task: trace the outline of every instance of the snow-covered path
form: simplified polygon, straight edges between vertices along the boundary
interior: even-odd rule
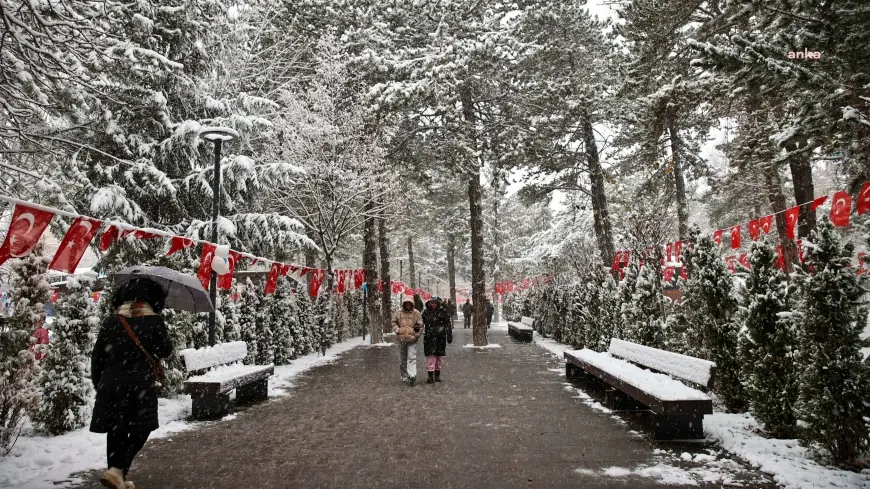
[[[563,371],[550,353],[534,344],[515,344],[499,326],[490,332],[490,342],[502,347],[484,349],[462,348],[471,341],[470,331],[459,327],[446,357],[442,384],[408,387],[398,382],[397,349],[393,346],[362,347],[346,352],[334,363],[319,367],[298,378],[291,395],[252,407],[221,423],[202,424],[199,428],[149,442],[130,474],[139,489],[178,487],[238,488],[339,487],[372,488],[444,487],[476,489],[493,487],[588,488],[622,487],[649,488],[668,483],[672,487],[718,487],[737,478],[743,469],[732,461],[711,465],[717,458],[703,447],[663,449],[580,397],[565,384]],[[750,487],[768,487],[753,473],[743,474]],[[418,354],[418,378],[425,379],[422,345]],[[92,481],[80,487],[97,489]],[[688,460],[679,457],[687,449]],[[87,475],[93,481],[97,473]]]

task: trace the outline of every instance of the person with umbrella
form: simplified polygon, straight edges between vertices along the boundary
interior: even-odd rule
[[[158,429],[158,388],[165,379],[160,359],[165,359],[173,353],[173,345],[166,325],[160,313],[171,302],[178,308],[199,312],[214,309],[200,283],[174,271],[160,267],[135,267],[115,274],[116,287],[110,304],[115,313],[103,321],[91,356],[91,377],[97,392],[89,431],[107,434],[107,469],[102,475],[100,481],[104,486],[114,489],[134,489],[134,484],[126,478],[134,458],[144,445],[153,430]]]

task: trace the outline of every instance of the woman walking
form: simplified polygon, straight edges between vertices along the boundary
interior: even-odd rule
[[[159,314],[165,305],[166,293],[160,285],[146,278],[134,278],[115,292],[111,305],[116,312],[103,322],[93,349],[91,364],[91,378],[97,391],[90,431],[98,433],[107,433],[107,469],[99,480],[104,486],[114,489],[134,489],[134,484],[126,478],[133,459],[144,445],[152,431],[158,428],[158,413],[157,388],[164,374],[158,360],[172,355],[173,348],[166,325]]]
[[[435,297],[427,302],[422,316],[424,327],[424,354],[427,359],[427,384],[432,384],[441,381],[440,375],[442,366],[442,357],[446,355],[446,345],[452,342],[452,320],[447,310],[442,304],[439,298]]]

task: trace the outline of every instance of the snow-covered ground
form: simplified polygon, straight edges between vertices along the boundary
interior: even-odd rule
[[[870,469],[857,473],[821,465],[813,459],[808,450],[800,445],[797,440],[769,439],[761,436],[758,423],[748,414],[715,413],[703,416],[706,438],[717,442],[718,446],[769,475],[779,484],[788,489],[870,489]],[[652,478],[663,484],[696,484],[700,482],[720,482],[727,486],[737,486],[728,475],[729,462],[713,456],[708,460],[702,456],[683,453],[680,458],[702,466],[687,469],[664,462],[637,466],[632,468],[612,467],[598,472],[586,469],[577,469],[577,475],[616,478],[637,477]],[[571,347],[540,336],[537,332],[533,335],[535,343],[547,350],[561,360],[565,351],[570,351]],[[565,389],[590,407],[606,415],[611,411],[571,384],[566,382]],[[553,369],[554,373],[564,374],[562,370]]]
[[[105,467],[105,434],[90,433],[86,427],[63,435],[54,437],[21,436],[10,455],[0,458],[0,488],[33,489],[43,489],[61,487],[77,481],[72,479],[72,474]],[[298,358],[288,365],[275,367],[275,374],[269,379],[269,397],[279,397],[287,394],[300,374],[317,366],[335,361],[340,354],[367,343],[361,338],[356,337],[329,348],[324,356],[313,354]],[[208,424],[201,422],[197,423],[186,420],[190,412],[191,401],[189,395],[182,395],[172,399],[159,399],[160,428],[151,434],[151,438],[160,438]],[[224,419],[230,419],[236,415],[232,414]]]

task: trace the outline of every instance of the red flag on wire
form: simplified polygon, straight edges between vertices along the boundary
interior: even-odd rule
[[[111,225],[101,234],[98,247],[99,251],[106,252],[111,246],[118,237],[119,233],[117,226]]]
[[[219,289],[224,290],[230,290],[232,286],[232,280],[234,276],[236,266],[238,262],[242,257],[238,252],[231,250],[230,251],[227,258],[229,267],[228,273],[218,276],[217,284]]]
[[[311,278],[309,286],[309,295],[312,297],[317,297],[317,296],[325,274],[325,270],[317,269],[311,271]]]
[[[92,219],[84,217],[78,217],[73,222],[63,238],[53,259],[48,268],[72,274],[75,270],[88,247],[102,224],[102,221]]]
[[[670,266],[663,268],[663,281],[668,282],[672,281],[675,273],[675,267],[671,266]]]
[[[870,181],[863,184],[858,194],[856,208],[858,215],[861,215],[869,210],[870,210]]]
[[[673,243],[667,243],[666,246],[666,261],[669,262],[674,261],[672,260],[673,254]]]
[[[631,250],[624,250],[626,251],[623,251],[622,259],[623,258],[621,267],[626,267],[629,265],[630,261],[631,254]],[[545,275],[544,279],[544,283],[550,282],[549,281],[548,276],[547,278]]]
[[[741,228],[740,224],[735,226],[731,227],[730,231],[731,239],[730,238],[731,244],[731,249],[738,249],[741,245]]]
[[[33,208],[24,204],[16,204],[7,234],[0,249],[0,265],[12,258],[24,257],[30,253],[37,243],[54,216],[53,212]]]
[[[166,254],[166,256],[170,256],[177,252],[187,248],[191,248],[195,246],[195,242],[188,238],[177,236],[173,236],[171,239],[170,248]],[[102,247],[102,237],[101,239],[101,249]]]
[[[817,198],[812,202],[811,206],[811,210],[815,211],[815,210],[826,202],[827,198],[827,196],[824,196]]]
[[[782,245],[777,245],[776,248],[777,258],[776,263],[776,267],[780,269],[780,270],[784,270],[785,268],[785,261],[783,252],[782,247]]]
[[[354,287],[357,289],[361,288],[363,283],[365,282],[365,269],[359,269],[354,271]]]
[[[683,243],[683,242],[684,241],[680,240],[674,243],[674,261],[681,263],[681,251]]]
[[[337,293],[341,294],[345,293],[345,287],[346,271],[344,270],[339,270],[338,272],[338,276]]]
[[[797,240],[796,243],[798,254],[798,258],[803,265],[805,257],[804,254],[804,250],[802,246],[802,240]]]
[[[795,206],[790,208],[785,211],[786,225],[786,233],[788,237],[793,240],[795,239],[795,229],[798,222],[799,216],[800,206]]]
[[[769,215],[763,217],[759,219],[760,230],[764,232],[765,234],[769,234],[771,230],[773,224],[773,220],[774,216],[773,215]]]
[[[617,271],[620,267],[622,260],[622,256],[623,252],[621,251],[617,251],[614,257],[612,265],[612,269]]]
[[[216,247],[214,244],[204,243],[203,245],[199,268],[197,274],[197,276],[203,286],[204,289],[208,290],[209,288],[212,271],[211,263],[215,252]]]
[[[280,276],[281,264],[272,262],[270,270],[264,290],[264,294],[273,294],[277,287],[277,283]]]
[[[727,256],[725,259],[726,265],[729,270],[732,274],[736,274],[736,260],[737,260],[736,256],[732,255],[731,256]]]
[[[739,263],[744,267],[748,269],[751,268],[750,263],[748,258],[748,254],[744,252],[739,255]]]
[[[759,237],[760,233],[760,223],[758,219],[755,219],[748,222],[748,230],[750,237],[753,241],[757,241]]]
[[[687,272],[685,266],[682,266],[680,272],[680,278],[684,280],[687,280],[688,278]]]
[[[713,239],[714,243],[718,246],[720,246],[722,241],[722,237],[724,232],[724,230],[720,229],[713,233]]]
[[[835,227],[845,227],[849,225],[852,200],[851,196],[846,191],[837,191],[834,195],[830,214],[830,218]]]

